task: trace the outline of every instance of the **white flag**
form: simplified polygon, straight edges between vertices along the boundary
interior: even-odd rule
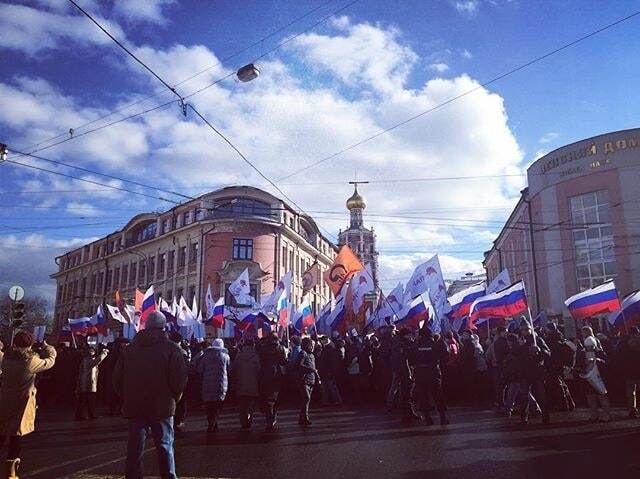
[[[402,283],[399,283],[382,301],[382,306],[378,312],[379,319],[392,318],[392,323],[394,322],[393,317],[400,318],[400,314],[404,307],[404,287]]]
[[[366,294],[375,291],[375,287],[370,265],[367,265],[364,270],[360,271],[354,275],[350,282],[352,301],[351,307],[353,312],[358,313],[364,303]]]
[[[115,320],[121,323],[126,324],[127,320],[122,313],[116,306],[112,306],[108,304],[106,304],[107,309],[114,320]]]
[[[446,289],[438,257],[439,256],[435,255],[430,259],[417,267],[414,272],[406,287],[404,296],[405,304],[409,303],[416,297],[428,291],[438,320],[447,312],[446,303]]]
[[[177,316],[177,322],[178,326],[185,327],[193,325],[196,321],[195,317],[185,301],[184,297],[181,296],[179,304],[179,308]]]
[[[486,289],[486,294],[491,294],[506,288],[512,284],[510,278],[508,270],[505,268],[490,282]]]
[[[196,297],[195,293],[193,299],[192,304],[191,311],[194,316],[198,316],[199,312],[199,311],[196,299]]]
[[[210,285],[209,283],[205,299],[205,303],[206,309],[207,311],[205,320],[210,322],[213,317],[215,305],[216,304],[213,298]]]
[[[245,269],[235,281],[231,283],[228,289],[234,297],[237,303],[243,305],[251,305],[252,303],[250,295],[250,285],[249,278],[248,269]]]

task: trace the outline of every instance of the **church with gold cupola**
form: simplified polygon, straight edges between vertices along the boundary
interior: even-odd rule
[[[365,197],[358,192],[358,185],[364,182],[349,182],[355,186],[353,196],[347,199],[346,206],[350,213],[350,225],[348,229],[339,232],[338,242],[340,246],[347,244],[351,249],[359,258],[364,265],[370,267],[376,287],[378,287],[378,253],[376,247],[376,235],[373,228],[370,229],[365,227],[363,221],[363,213],[367,205]]]

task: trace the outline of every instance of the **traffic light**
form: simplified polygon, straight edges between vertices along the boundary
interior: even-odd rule
[[[22,302],[16,302],[13,309],[13,319],[16,320],[22,319],[24,315],[25,311],[25,304]]]

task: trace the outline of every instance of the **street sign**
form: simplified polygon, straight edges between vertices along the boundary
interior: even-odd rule
[[[24,296],[24,289],[20,286],[15,285],[17,286],[12,286],[9,290],[9,298],[13,301],[20,301]]]

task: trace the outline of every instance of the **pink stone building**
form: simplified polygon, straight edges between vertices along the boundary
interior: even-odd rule
[[[143,213],[132,218],[124,227],[92,243],[78,247],[56,258],[60,270],[51,276],[57,283],[55,317],[58,325],[64,324],[68,318],[92,314],[104,300],[112,304],[116,289],[128,300],[134,297],[136,288],[143,290],[153,284],[157,296],[170,301],[183,295],[190,305],[194,295],[202,307],[207,288],[210,284],[214,297],[226,294],[228,305],[233,303],[233,297],[226,292],[229,285],[245,268],[249,270],[251,293],[256,300],[273,290],[275,282],[288,271],[293,271],[292,300],[298,306],[302,293],[301,276],[316,260],[324,273],[337,254],[335,245],[323,235],[312,218],[295,210],[283,201],[262,190],[246,186],[233,186],[209,193],[161,213]],[[330,289],[321,280],[311,293],[312,303],[316,311],[330,300]]]

